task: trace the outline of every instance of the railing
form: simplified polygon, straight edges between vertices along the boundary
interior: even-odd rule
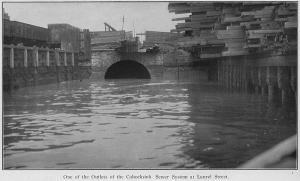
[[[43,61],[47,61],[45,63],[47,67],[51,66],[50,63],[50,54],[54,54],[54,59],[52,63],[56,66],[72,66],[74,67],[76,63],[75,60],[75,54],[78,55],[77,52],[69,52],[62,50],[53,49],[36,47],[30,47],[19,45],[3,45],[3,49],[9,49],[9,53],[4,51],[3,52],[3,65],[6,66],[6,65],[10,67],[10,68],[14,68],[18,65],[20,65],[15,62],[16,61],[15,54],[16,56],[15,50],[23,50],[23,58],[22,67],[27,67],[29,66],[28,59],[29,55],[28,54],[29,51],[32,51],[33,65],[35,67],[43,66]],[[68,61],[68,55],[71,55],[71,61]],[[42,56],[45,54],[46,52],[46,56]],[[9,63],[7,59],[7,57],[9,59]]]

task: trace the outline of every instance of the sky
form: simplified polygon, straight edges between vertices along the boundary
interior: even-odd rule
[[[124,28],[127,31],[131,31],[135,30],[136,33],[142,33],[146,30],[170,32],[169,31],[175,28],[176,22],[172,22],[172,18],[178,17],[173,13],[169,13],[167,8],[169,3],[165,2],[75,2],[53,3],[2,3],[5,10],[9,15],[11,20],[23,22],[47,28],[47,24],[56,23],[67,23],[82,29],[90,29],[90,31],[104,31],[104,22],[106,22],[116,29],[121,31],[122,27],[122,18],[125,17]]]

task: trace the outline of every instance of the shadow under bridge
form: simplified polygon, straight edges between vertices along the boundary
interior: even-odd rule
[[[109,67],[105,73],[105,79],[151,79],[151,76],[149,72],[146,67],[142,64],[136,61],[130,60],[122,60],[113,64]]]

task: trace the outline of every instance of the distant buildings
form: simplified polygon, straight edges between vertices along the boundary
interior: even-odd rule
[[[49,24],[48,27],[50,35],[50,42],[52,47],[55,48],[60,48],[61,50],[79,52],[79,60],[82,62],[89,61],[91,57],[91,45],[90,47],[91,42],[90,33],[88,29],[85,29],[81,30],[78,28],[68,24]]]
[[[50,37],[50,43],[56,45],[58,45],[59,46],[54,48],[59,48],[66,51],[72,51],[79,52],[80,48],[80,29],[71,25],[67,24],[48,24],[48,26]]]
[[[8,20],[10,20],[10,18],[8,14],[7,12],[6,14],[4,7],[3,10],[3,19]]]
[[[37,26],[16,21],[11,21],[7,13],[6,14],[3,8],[3,16],[4,34],[3,43],[7,45],[21,45],[31,47],[35,46],[40,47],[63,50],[68,52],[72,52],[79,53],[79,61],[90,61],[91,55],[91,48],[90,44],[91,42],[89,29],[85,29],[81,30],[78,28],[68,24],[49,24],[47,28]]]
[[[8,45],[12,44],[16,45],[18,44],[22,44],[25,46],[33,46],[46,47],[48,46],[49,38],[49,32],[47,28],[45,28],[28,24],[16,21],[11,21],[7,19],[3,19],[4,31],[4,38],[3,40],[4,44],[8,44]]]

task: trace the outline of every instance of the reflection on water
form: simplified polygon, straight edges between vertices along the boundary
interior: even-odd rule
[[[25,88],[4,96],[4,168],[8,169],[51,168],[234,168],[287,137],[296,133],[296,116],[295,109],[285,109],[267,104],[264,97],[236,92],[227,92],[212,84],[206,83],[181,83],[169,81],[156,82],[135,80],[120,80],[105,82],[72,82]]]

